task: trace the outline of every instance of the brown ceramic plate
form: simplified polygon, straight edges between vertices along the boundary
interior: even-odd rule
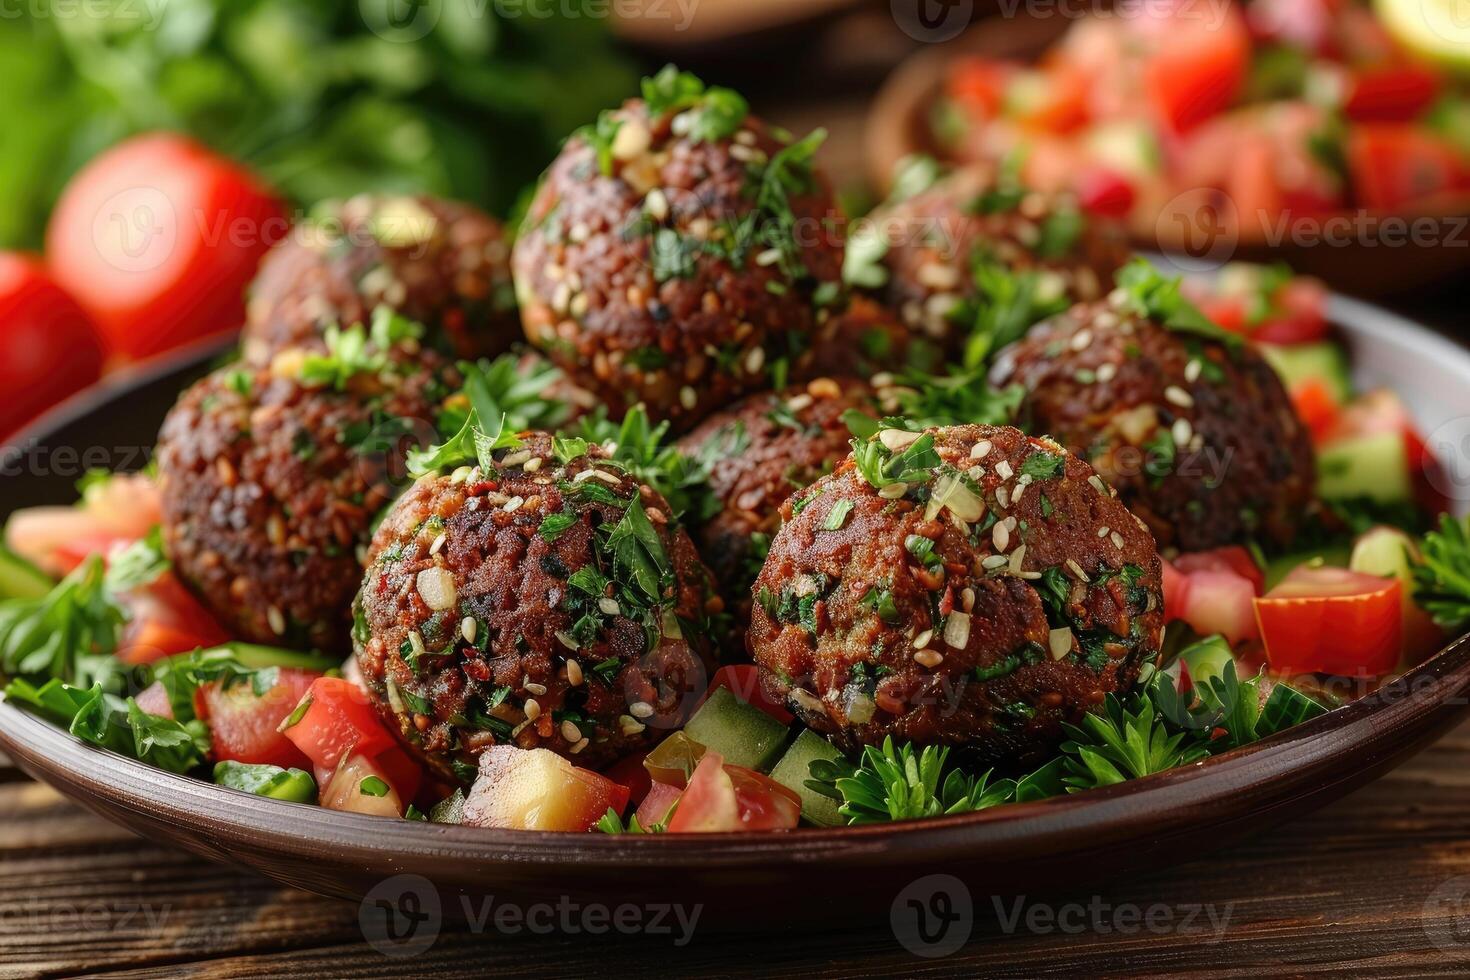
[[[899,892],[920,877],[940,872],[961,877],[976,894],[1023,893],[1189,859],[1317,807],[1383,774],[1438,737],[1462,716],[1470,690],[1470,639],[1461,639],[1415,670],[1373,694],[1275,737],[1198,765],[1098,791],[924,822],[773,834],[609,836],[500,831],[393,821],[268,800],[161,771],[89,746],[15,707],[0,702],[0,746],[23,769],[97,812],[139,833],[325,895],[400,899],[408,888],[418,903],[431,894],[447,915],[473,914],[487,895],[501,902],[702,903],[702,927],[801,926],[854,919],[887,909]],[[1470,412],[1470,352],[1374,307],[1336,298],[1330,310],[1354,352],[1363,382],[1392,384],[1403,392],[1427,431],[1447,438]],[[161,366],[125,388],[92,395],[36,429],[27,443],[34,449],[94,445],[99,437],[147,445],[173,395],[204,363],[197,356]],[[25,501],[67,499],[42,477],[6,476],[2,511]]]
[[[1217,213],[1234,206],[1211,191],[1179,193],[1155,214],[1134,222],[1130,232],[1137,247],[1218,260],[1285,261],[1298,270],[1360,295],[1384,295],[1445,280],[1470,268],[1470,195],[1458,193],[1422,202],[1413,213],[1346,211],[1324,216],[1297,239],[1284,241],[1269,221],[1240,220],[1238,235],[1220,231]],[[915,153],[944,157],[932,134],[929,119],[953,59],[967,55],[1026,61],[1036,59],[1075,22],[1072,18],[1056,16],[1040,18],[995,18],[981,23],[949,43],[933,46],[913,56],[893,72],[872,104],[865,136],[870,179],[885,191],[898,160]]]

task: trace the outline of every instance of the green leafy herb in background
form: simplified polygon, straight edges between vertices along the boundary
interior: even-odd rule
[[[565,134],[596,116],[612,92],[632,92],[637,74],[613,49],[596,0],[575,0],[547,8],[547,16],[501,16],[496,5],[467,0],[439,0],[427,4],[361,3],[356,0],[166,0],[143,3],[64,4],[39,0],[0,20],[0,85],[8,110],[0,135],[0,247],[38,247],[47,213],[68,176],[96,153],[127,135],[160,128],[188,133],[226,155],[244,161],[293,200],[304,204],[363,191],[422,191],[476,202],[503,215],[552,157]]]

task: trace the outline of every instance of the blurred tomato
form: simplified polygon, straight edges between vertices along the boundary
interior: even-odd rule
[[[184,137],[153,133],[123,142],[95,158],[71,180],[53,213],[47,231],[47,257],[51,274],[90,312],[116,354],[129,358],[146,357],[201,337],[238,328],[244,317],[244,292],[267,248],[285,235],[288,225],[281,202],[247,172]]]
[[[6,394],[0,405],[0,438],[10,434],[53,405],[100,378],[103,360],[102,343],[91,320],[78,303],[51,279],[40,262],[18,253],[0,253],[0,387]]]
[[[1422,198],[1464,186],[1468,172],[1452,144],[1415,126],[1400,124],[1370,124],[1359,126],[1349,134],[1347,145],[1349,171],[1359,200],[1367,208],[1388,210],[1400,208]]]
[[[1250,38],[1241,14],[1233,7],[1204,7],[1181,0],[1160,5],[1128,25],[1153,43],[1143,67],[1144,84],[1148,97],[1161,121],[1176,132],[1185,132],[1230,106],[1244,87],[1250,58]]]

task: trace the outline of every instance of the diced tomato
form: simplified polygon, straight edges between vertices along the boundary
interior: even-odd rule
[[[1252,601],[1264,588],[1264,573],[1243,547],[1227,547],[1211,551],[1181,555],[1172,562],[1164,562],[1164,589],[1166,621],[1184,621],[1199,635],[1221,634],[1233,644],[1258,637]]]
[[[1057,63],[1044,70],[1031,70],[1017,76],[1021,84],[1013,83],[1009,95],[1013,96],[1018,87],[1024,86],[1025,95],[1022,99],[1008,98],[1006,105],[1008,115],[1025,129],[1043,133],[1063,135],[1074,132],[1088,121],[1090,81],[1084,73],[1065,63]]]
[[[229,640],[228,633],[179,581],[172,571],[166,569],[151,583],[116,597],[130,618],[121,634],[115,656],[124,663],[133,665],[151,663],[164,657],[205,647],[217,646]]]
[[[289,712],[282,732],[319,769],[334,770],[344,755],[353,752],[370,758],[396,746],[394,737],[383,724],[362,690],[344,679],[336,677],[320,677],[315,680],[294,710]]]
[[[1402,124],[1368,124],[1352,128],[1347,141],[1348,168],[1357,198],[1367,209],[1396,210],[1431,196],[1464,187],[1466,180],[1466,166],[1451,144],[1417,126]]]
[[[291,668],[280,668],[276,685],[262,695],[257,695],[250,682],[237,682],[228,686],[216,681],[200,689],[199,712],[210,728],[213,759],[308,769],[312,762],[278,729],[319,675],[314,672]]]
[[[155,681],[141,692],[135,696],[135,700],[141,710],[146,713],[171,719],[175,717],[169,697],[161,682]]]
[[[1246,321],[1246,305],[1244,297],[1236,295],[1205,294],[1194,298],[1196,305],[1207,318],[1222,328],[1231,332],[1244,335],[1250,333]]]
[[[243,295],[265,251],[289,229],[281,202],[255,178],[234,163],[181,136],[157,132],[128,139],[95,157],[70,181],[52,213],[45,238],[49,271],[92,317],[116,353],[129,358],[145,357],[198,338],[238,328],[243,319]]]
[[[705,697],[701,699],[700,704],[716,689],[722,687],[729,689],[737,698],[757,708],[787,726],[792,722],[794,716],[781,705],[768,699],[763,692],[760,682],[758,669],[753,665],[728,665],[717,670]]]
[[[1162,122],[1176,132],[1185,132],[1230,106],[1240,93],[1246,79],[1250,51],[1249,36],[1241,16],[1234,7],[1218,8],[1223,18],[1214,26],[1190,11],[1192,5],[1181,3],[1179,10],[1156,23],[1146,23],[1151,18],[1140,18],[1140,30],[1154,35],[1154,49],[1144,63],[1143,76],[1147,94]]]
[[[1323,673],[1344,676],[1375,677],[1392,671],[1399,661],[1402,632],[1402,586],[1398,578],[1386,579],[1338,568],[1301,566],[1289,573],[1269,594],[1255,600],[1255,610],[1271,667],[1276,673]]]
[[[1272,314],[1255,328],[1252,337],[1261,342],[1284,344],[1300,344],[1324,339],[1329,332],[1326,310],[1327,291],[1319,280],[1297,276],[1281,287],[1271,299]]]
[[[1337,425],[1341,407],[1329,385],[1320,379],[1309,378],[1293,386],[1289,393],[1296,413],[1309,430],[1314,444],[1320,445]]]
[[[566,759],[546,749],[526,750],[507,745],[496,745],[485,750],[480,757],[480,774],[466,798],[463,822],[475,826],[513,829],[580,832],[590,829],[610,808],[621,814],[628,804],[628,789],[603,776],[574,766]]]
[[[741,767],[725,765],[719,753],[706,752],[680,799],[667,828],[671,832],[728,832],[794,829],[800,816],[800,799],[795,793],[765,776]]]
[[[653,783],[650,790],[639,806],[636,815],[641,825],[646,829],[656,823],[665,824],[669,817],[669,812],[682,795],[683,789],[668,784]]]
[[[319,805],[327,809],[396,818],[402,816],[406,805],[404,797],[400,795],[386,771],[373,760],[353,753],[323,781],[322,774],[318,772]]]
[[[948,95],[978,120],[992,119],[1000,114],[1007,83],[1016,70],[1016,65],[995,61],[977,56],[958,58],[952,66],[947,85]]]
[[[1326,54],[1331,46],[1333,28],[1342,6],[1342,0],[1255,0],[1245,7],[1247,22],[1253,37],[1263,41],[1281,43],[1318,54]]]
[[[1345,114],[1351,119],[1362,122],[1409,122],[1423,114],[1438,97],[1442,84],[1441,76],[1428,67],[1408,63],[1376,67],[1354,72],[1344,107]]]
[[[74,507],[50,506],[21,509],[12,514],[5,527],[6,543],[9,548],[51,574],[59,576],[68,573],[93,554],[106,555],[116,546],[142,539],[161,519],[161,507],[157,487],[151,479],[141,475],[122,474],[92,485]]]
[[[1103,217],[1124,218],[1131,212],[1136,198],[1135,189],[1129,180],[1108,168],[1097,166],[1084,168],[1077,176],[1075,190],[1081,207],[1089,213]]]
[[[648,753],[644,752],[636,752],[625,757],[604,771],[604,775],[628,790],[630,800],[636,804],[641,803],[649,794],[653,782],[643,762]]]

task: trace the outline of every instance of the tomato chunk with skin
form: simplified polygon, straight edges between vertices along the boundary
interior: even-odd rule
[[[152,663],[165,657],[227,642],[230,636],[170,571],[163,571],[153,582],[117,597],[130,618],[122,632],[115,655],[121,662],[132,665]]]
[[[794,716],[781,705],[770,700],[763,693],[757,668],[750,664],[723,666],[716,673],[704,698],[700,700],[701,705],[717,688],[724,687],[742,701],[760,710],[785,725],[792,724]]]
[[[1396,668],[1402,645],[1402,583],[1397,579],[1386,579],[1338,568],[1299,567],[1291,572],[1268,594],[1255,600],[1255,611],[1271,668],[1278,673],[1319,673],[1358,677],[1380,677]]]
[[[725,765],[719,753],[706,752],[681,796],[667,828],[672,833],[760,831],[794,829],[799,822],[801,805],[799,797],[789,789],[758,773],[741,767]]]
[[[1228,547],[1206,552],[1180,555],[1174,562],[1164,562],[1164,586],[1166,621],[1184,621],[1199,635],[1221,634],[1232,643],[1258,638],[1259,634],[1253,604],[1264,586],[1264,574],[1245,550],[1239,547]]]
[[[349,681],[338,677],[321,677],[316,679],[282,724],[281,731],[320,770],[335,770],[344,755],[352,752],[370,757],[397,746],[395,738],[382,723],[364,692]]]
[[[259,696],[249,681],[239,681],[228,686],[216,681],[200,688],[199,715],[208,723],[211,736],[212,757],[215,761],[230,760],[244,763],[277,765],[283,768],[308,768],[311,762],[292,741],[278,731],[280,724],[295,708],[319,675],[314,672],[291,668],[279,668],[275,686]]]

